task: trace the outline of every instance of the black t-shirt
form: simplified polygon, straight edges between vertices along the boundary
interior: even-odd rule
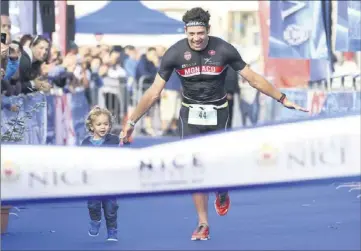
[[[229,65],[236,71],[242,70],[246,65],[239,53],[231,44],[217,37],[210,36],[207,47],[201,51],[193,51],[190,47],[186,38],[179,41],[167,50],[163,57],[158,74],[167,82],[175,68],[182,82],[183,92],[183,96],[188,99],[200,102],[212,102],[223,98],[226,94],[224,86],[225,84],[226,69]]]

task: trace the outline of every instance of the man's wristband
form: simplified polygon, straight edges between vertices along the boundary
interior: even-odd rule
[[[131,120],[129,120],[128,119],[127,124],[133,127],[135,127],[135,122]]]
[[[283,104],[286,97],[286,94],[282,93],[282,94],[279,100],[277,101],[282,104]]]

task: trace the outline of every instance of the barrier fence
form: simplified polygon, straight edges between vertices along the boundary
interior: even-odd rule
[[[83,90],[73,94],[69,93],[61,95],[44,95],[40,93],[18,96],[6,97],[2,97],[2,102],[19,107],[17,112],[5,107],[1,110],[1,137],[2,143],[7,142],[31,145],[47,144],[60,145],[77,145],[86,136],[85,125],[85,117],[89,110],[89,106]]]

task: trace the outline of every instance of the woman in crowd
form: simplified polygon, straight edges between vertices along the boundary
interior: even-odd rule
[[[22,92],[26,94],[38,90],[38,91],[49,92],[51,87],[51,86],[48,80],[41,77],[41,67],[43,63],[47,61],[49,54],[50,45],[49,41],[45,38],[37,34],[31,41],[29,47],[23,47],[23,53],[20,60],[20,76],[19,80],[22,84]]]

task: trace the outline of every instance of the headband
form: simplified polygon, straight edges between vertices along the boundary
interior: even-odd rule
[[[205,26],[206,27],[207,26],[206,23],[197,21],[191,21],[187,23],[186,22],[186,27],[199,26]]]

